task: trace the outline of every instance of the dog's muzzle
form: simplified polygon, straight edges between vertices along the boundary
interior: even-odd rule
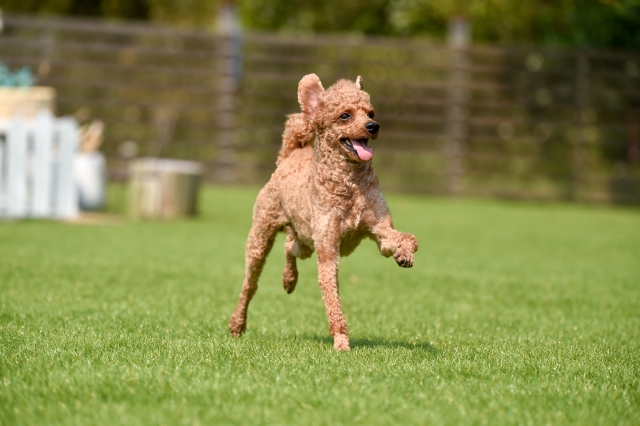
[[[365,128],[371,136],[377,134],[380,128],[380,126],[377,122],[371,121],[370,121],[365,124]]]

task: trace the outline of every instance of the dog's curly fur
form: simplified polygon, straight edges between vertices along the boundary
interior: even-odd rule
[[[349,350],[348,332],[339,297],[338,272],[339,258],[351,254],[363,238],[370,238],[376,242],[382,255],[386,257],[393,256],[400,267],[413,267],[413,256],[418,247],[417,239],[413,235],[394,230],[389,209],[379,187],[379,183],[370,161],[371,155],[363,154],[364,160],[357,154],[363,150],[371,152],[367,145],[368,138],[377,138],[379,125],[373,121],[374,114],[369,95],[363,90],[361,76],[354,82],[342,79],[325,91],[315,73],[303,77],[298,86],[298,99],[303,113],[291,114],[285,125],[282,147],[277,160],[277,167],[270,180],[258,195],[253,214],[253,223],[246,246],[246,270],[240,298],[229,325],[232,336],[239,336],[245,331],[248,305],[256,291],[258,279],[278,232],[283,230],[288,234],[285,244],[286,262],[283,277],[284,288],[290,294],[295,288],[298,276],[295,258],[306,259],[317,250],[318,276],[335,350]],[[353,145],[368,147],[356,151]]]

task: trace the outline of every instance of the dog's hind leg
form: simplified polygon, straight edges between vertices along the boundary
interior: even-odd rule
[[[285,268],[283,274],[283,286],[285,290],[289,294],[293,292],[296,286],[298,278],[297,262],[296,258],[305,259],[311,256],[313,250],[304,244],[300,243],[295,232],[291,227],[287,227],[287,238],[285,242]]]
[[[298,277],[297,263],[295,253],[297,241],[293,232],[289,229],[286,241],[285,242],[285,266],[283,274],[283,286],[285,290],[289,294],[293,292],[297,283]]]
[[[282,228],[285,219],[276,197],[271,197],[266,187],[259,195],[254,208],[253,223],[246,246],[246,261],[244,281],[237,306],[231,317],[229,328],[233,337],[239,336],[245,331],[248,305],[257,290],[258,280],[270,251],[273,246],[277,232]]]

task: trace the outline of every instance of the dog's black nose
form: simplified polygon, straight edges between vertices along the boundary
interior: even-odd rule
[[[365,125],[366,130],[372,135],[376,134],[379,130],[380,126],[379,124],[373,121],[369,121],[371,122],[367,122]]]

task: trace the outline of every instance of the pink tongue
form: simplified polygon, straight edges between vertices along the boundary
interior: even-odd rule
[[[372,158],[373,152],[373,150],[369,147],[363,144],[357,140],[351,139],[350,140],[350,141],[356,151],[358,155],[361,160],[368,161]]]

